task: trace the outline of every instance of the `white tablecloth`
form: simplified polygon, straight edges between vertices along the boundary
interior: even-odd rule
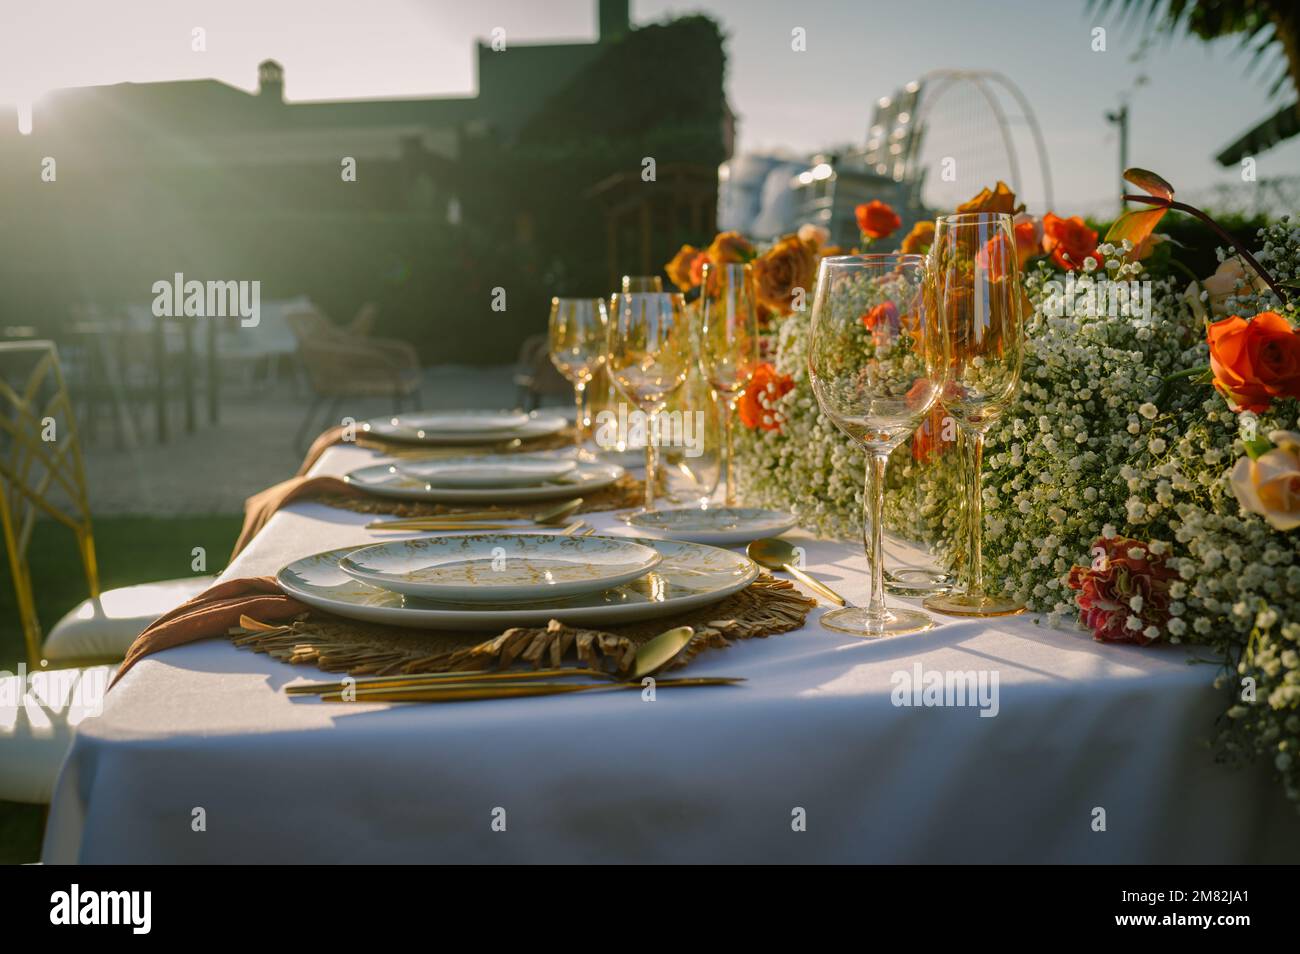
[[[1182,649],[1103,646],[1083,634],[1050,629],[1027,616],[987,621],[951,621],[928,633],[879,641],[860,641],[819,627],[816,612],[797,633],[746,641],[698,657],[689,674],[744,676],[744,687],[661,691],[648,703],[637,692],[448,705],[333,705],[286,697],[284,685],[321,676],[317,670],[283,664],[215,639],[165,651],[141,661],[108,696],[102,716],[82,722],[53,799],[44,849],[46,862],[488,862],[569,861],[801,862],[932,861],[1232,862],[1300,859],[1300,824],[1263,768],[1234,769],[1216,764],[1205,744],[1223,704],[1212,665],[1191,665]],[[378,539],[362,527],[371,517],[306,502],[280,512],[223,576],[270,575],[288,561],[323,549]],[[997,671],[1000,691],[995,718],[968,707],[899,707],[891,701],[895,672]],[[859,548],[804,537],[808,566],[856,601],[866,599],[865,561]],[[374,455],[342,446],[327,452],[315,472],[343,473]],[[1105,831],[1094,830],[1098,807],[1105,811]],[[192,830],[200,808],[207,830]]]

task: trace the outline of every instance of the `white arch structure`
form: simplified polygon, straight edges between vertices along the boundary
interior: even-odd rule
[[[1007,159],[1012,180],[1009,184],[1018,192],[1022,189],[1020,157],[1012,132],[1012,121],[998,94],[998,89],[1009,95],[1033,139],[1047,210],[1055,207],[1050,166],[1042,133],[1030,105],[1019,88],[1006,76],[996,71],[940,69],[925,74],[917,81],[919,106],[916,121],[917,136],[909,138],[909,148],[906,158],[906,178],[912,181],[921,181],[921,152],[929,136],[928,121],[936,105],[948,94],[955,90],[970,87],[985,101],[995,119]]]

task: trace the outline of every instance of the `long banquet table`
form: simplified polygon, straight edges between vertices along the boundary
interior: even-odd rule
[[[1217,765],[1205,745],[1222,706],[1214,665],[1191,665],[1184,649],[1100,645],[1083,633],[1049,628],[1029,616],[978,621],[951,620],[925,634],[865,642],[820,628],[819,607],[801,630],[701,654],[688,674],[744,676],[744,686],[662,691],[649,703],[636,692],[437,705],[328,704],[287,697],[284,686],[322,675],[211,639],[143,659],[108,695],[101,715],[81,723],[52,802],[43,855],[46,862],[1171,862],[1295,861],[1300,858],[1300,822],[1264,768]],[[272,574],[288,561],[320,550],[379,539],[363,514],[299,502],[280,512],[224,573],[227,578]],[[995,718],[968,707],[906,707],[893,705],[894,673],[995,670],[1000,684]],[[793,534],[811,569],[854,600],[866,598],[865,562],[860,547]],[[340,474],[375,459],[375,453],[343,445],[326,452],[313,473]],[[595,513],[588,522],[613,529],[613,517]],[[191,824],[201,807],[206,830]]]

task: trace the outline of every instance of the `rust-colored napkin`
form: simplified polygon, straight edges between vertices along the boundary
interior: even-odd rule
[[[344,433],[344,426],[334,426],[324,431],[314,440],[297,472],[297,476],[305,476],[329,447],[342,442]]]
[[[231,580],[216,584],[153,622],[131,644],[112,684],[120,680],[123,674],[144,656],[163,649],[205,638],[225,635],[229,629],[239,625],[241,616],[248,615],[263,621],[289,619],[308,611],[306,605],[284,594],[272,576]]]
[[[235,557],[266,524],[274,513],[292,501],[307,496],[318,496],[324,493],[355,497],[365,497],[365,492],[340,478],[327,476],[309,477],[298,475],[268,488],[248,498],[245,503],[244,521],[231,558]]]

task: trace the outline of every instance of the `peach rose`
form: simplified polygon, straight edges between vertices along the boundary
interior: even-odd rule
[[[802,288],[806,296],[811,294],[815,277],[817,257],[815,249],[792,234],[783,239],[754,261],[753,270],[756,296],[761,303],[780,315],[789,315],[793,310],[793,296],[795,288]]]
[[[1228,313],[1227,298],[1237,295],[1247,295],[1267,291],[1268,287],[1265,281],[1251,268],[1243,263],[1239,257],[1233,256],[1220,264],[1213,275],[1203,280],[1200,284],[1207,293],[1211,313],[1216,316],[1222,316]]]
[[[980,193],[956,208],[955,213],[1000,213],[1015,215],[1024,210],[1024,205],[1017,206],[1015,193],[1003,182],[999,179],[994,190],[983,188]]]
[[[900,251],[905,254],[923,254],[927,253],[934,240],[936,226],[933,220],[927,219],[916,222],[908,234],[902,241]]]
[[[718,234],[707,250],[708,261],[716,265],[742,263],[750,261],[755,255],[755,249],[751,242],[737,231],[727,231]]]
[[[1239,502],[1245,510],[1259,515],[1278,531],[1288,531],[1300,526],[1300,434],[1289,431],[1272,431],[1268,437],[1275,447],[1253,460],[1249,457],[1240,458],[1230,475],[1230,484]]]
[[[863,235],[873,240],[886,238],[894,233],[902,224],[901,219],[889,205],[878,200],[873,200],[868,203],[858,205],[855,210],[855,214],[859,228]]]
[[[799,228],[796,234],[799,239],[819,250],[830,241],[831,234],[829,228],[811,223],[806,223]]]
[[[1100,267],[1104,258],[1096,251],[1098,232],[1087,227],[1081,216],[1062,218],[1048,212],[1043,219],[1043,249],[1060,268],[1070,271],[1081,269],[1087,257],[1092,257]]]
[[[1267,409],[1275,397],[1300,397],[1300,337],[1286,319],[1274,312],[1266,310],[1249,321],[1237,316],[1208,325],[1207,334],[1214,384],[1235,411],[1249,410],[1258,413]]]

